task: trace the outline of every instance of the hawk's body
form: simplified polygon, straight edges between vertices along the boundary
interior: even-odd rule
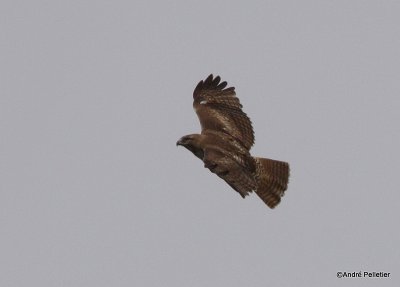
[[[254,143],[254,134],[250,120],[242,110],[242,106],[236,96],[234,87],[226,88],[227,82],[220,83],[220,77],[213,78],[211,74],[205,81],[201,81],[195,89],[193,95],[194,99],[193,106],[199,118],[202,129],[201,134],[188,135],[181,138],[176,144],[184,146],[204,162],[204,166],[224,180],[243,197],[244,197],[254,190],[271,209],[277,205],[287,188],[289,173],[289,167],[287,163],[264,158],[251,157],[249,150]]]

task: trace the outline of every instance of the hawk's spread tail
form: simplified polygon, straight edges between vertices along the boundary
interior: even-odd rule
[[[289,175],[289,164],[285,162],[278,161],[264,158],[259,158],[255,157],[256,165],[256,175],[257,185],[256,194],[271,208],[273,208],[280,203],[281,198],[284,194],[284,192],[287,188]]]

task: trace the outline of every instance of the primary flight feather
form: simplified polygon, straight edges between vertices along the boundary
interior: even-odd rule
[[[234,86],[226,88],[228,82],[222,81],[218,75],[215,79],[211,73],[204,81],[200,81],[193,92],[193,106],[201,123],[201,134],[194,134],[183,136],[176,144],[183,146],[204,162],[204,166],[224,180],[243,197],[254,191],[270,208],[274,208],[279,203],[287,188],[289,175],[289,164],[285,162],[251,156],[250,150],[254,142],[254,133],[250,119],[242,110],[242,106],[236,95]]]

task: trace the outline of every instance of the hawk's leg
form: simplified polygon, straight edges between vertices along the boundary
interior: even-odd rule
[[[216,163],[206,159],[204,159],[204,167],[210,169],[212,172],[217,166],[217,164]]]
[[[208,168],[210,171],[220,176],[224,176],[228,174],[229,172],[228,168],[224,160],[224,156],[220,153],[214,150],[206,150],[204,154],[203,163],[204,161],[204,167]]]

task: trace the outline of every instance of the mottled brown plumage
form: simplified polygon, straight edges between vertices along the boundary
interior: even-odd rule
[[[206,80],[199,82],[194,91],[193,96],[194,100],[193,105],[201,124],[201,134],[191,134],[183,137],[176,143],[185,147],[204,162],[204,166],[224,180],[243,197],[254,191],[270,208],[274,208],[279,203],[287,188],[289,175],[289,163],[264,158],[252,157],[249,151],[254,143],[254,134],[251,122],[247,115],[242,111],[242,107],[233,87],[226,88],[227,82],[222,82],[219,76],[210,75]]]

